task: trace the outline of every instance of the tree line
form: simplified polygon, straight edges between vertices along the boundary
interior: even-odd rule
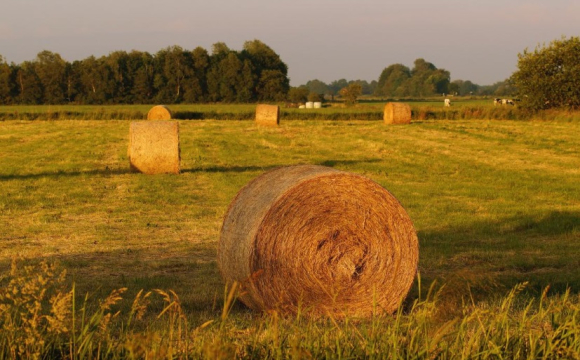
[[[509,79],[498,82],[492,85],[482,86],[474,83],[468,80],[450,80],[450,72],[444,69],[437,68],[434,64],[427,61],[422,58],[414,60],[414,65],[412,69],[402,64],[394,64],[389,66],[383,70],[379,78],[374,95],[390,97],[425,97],[446,94],[466,96],[467,95],[493,95],[500,96],[513,94],[515,90]]]
[[[90,104],[179,103],[281,101],[285,100],[289,89],[288,68],[276,52],[259,40],[244,42],[243,51],[230,50],[224,42],[213,44],[211,54],[204,48],[198,47],[191,51],[175,46],[168,47],[153,54],[140,51],[116,51],[98,58],[91,56],[81,61],[67,62],[57,52],[41,51],[34,60],[16,64],[8,64],[0,54],[0,104],[62,104],[67,103]]]
[[[344,94],[345,89],[352,89],[354,85],[358,86],[361,95],[372,95],[387,98],[421,98],[448,94],[464,96],[468,95],[501,96],[514,94],[515,88],[509,79],[490,85],[481,86],[468,80],[450,80],[450,72],[444,69],[439,69],[433,64],[420,58],[415,60],[413,69],[401,64],[393,64],[385,68],[381,73],[378,79],[370,82],[363,80],[350,80],[342,79],[333,81],[328,84],[318,79],[310,80],[304,85],[290,90],[289,98],[293,100],[293,95],[301,97],[308,95],[309,100],[314,101],[322,96],[332,99],[336,96]]]
[[[444,94],[461,95],[522,96],[522,104],[534,110],[553,107],[580,108],[578,59],[580,59],[580,39],[576,37],[555,41],[532,52],[527,50],[518,55],[518,70],[508,79],[486,86],[477,85],[468,80],[450,80],[450,73],[421,58],[415,60],[412,69],[400,63],[390,65],[383,70],[378,79],[372,81],[339,79],[328,84],[317,79],[311,80],[302,86],[290,87],[287,66],[273,49],[259,40],[246,41],[241,51],[231,50],[223,41],[213,44],[211,54],[201,46],[189,51],[178,46],[167,47],[154,54],[140,51],[116,51],[100,57],[91,56],[83,60],[67,62],[59,54],[47,50],[40,52],[34,60],[8,64],[0,54],[0,104],[113,104],[235,102],[242,103],[263,101],[290,102],[318,101],[339,96],[348,103],[353,103],[359,95],[371,95],[387,98],[421,98]]]

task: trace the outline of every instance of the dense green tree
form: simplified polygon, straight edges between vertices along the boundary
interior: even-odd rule
[[[375,92],[376,95],[393,97],[396,96],[406,96],[406,95],[400,86],[411,78],[411,72],[409,68],[401,64],[393,64],[383,70],[379,78]]]
[[[401,64],[394,64],[389,66],[383,70],[376,84],[375,94],[380,96],[401,97],[407,96],[422,97],[445,93],[449,93],[450,77],[449,72],[443,69],[438,69],[431,63],[421,58],[415,60],[413,70]]]
[[[222,71],[224,68],[223,59],[224,61],[231,51],[224,42],[219,42],[212,45],[212,53],[210,59],[210,61],[206,75],[207,93],[207,99],[212,102],[222,101],[222,90],[223,76]],[[231,97],[235,99],[235,96]]]
[[[244,64],[240,59],[235,51],[229,51],[224,57],[222,52],[217,55],[219,62],[215,63],[214,55],[212,55],[212,64],[207,75],[208,93],[210,101],[234,102],[238,101],[238,95],[237,90],[242,87],[241,83],[243,76],[244,65],[247,73],[248,63]],[[240,95],[241,97],[248,96],[247,95]]]
[[[16,82],[18,95],[16,100],[20,103],[25,104],[41,104],[43,100],[43,95],[44,93],[41,82],[36,72],[34,62],[26,61],[17,67],[15,80]]]
[[[80,79],[78,69],[74,66],[74,62],[69,64],[67,61],[66,70],[66,82],[65,86],[66,90],[66,101],[71,102],[75,102],[80,92]]]
[[[302,103],[306,102],[307,99],[310,91],[309,91],[308,87],[304,86],[299,86],[301,87],[291,87],[288,92],[288,100],[293,103]]]
[[[279,55],[268,46],[259,40],[245,41],[243,49],[240,55],[242,59],[250,59],[253,72],[255,75],[254,79],[258,81],[255,84],[255,95],[258,100],[284,100],[289,90],[288,67],[281,59]]]
[[[320,80],[316,79],[307,82],[305,86],[308,88],[311,93],[320,94],[326,94],[331,95],[332,93],[327,84]]]
[[[289,79],[285,74],[278,70],[263,70],[256,90],[258,101],[282,101],[286,98],[289,88]]]
[[[13,93],[12,84],[12,68],[5,62],[4,58],[0,54],[0,104],[7,104],[12,103],[13,99],[12,98]]]
[[[460,86],[463,81],[464,80],[455,80],[451,82],[450,83],[448,89],[448,93],[453,95],[457,95],[459,94]]]
[[[111,91],[112,89],[111,98],[107,101],[115,103],[128,103],[132,102],[131,89],[133,85],[133,78],[134,74],[130,71],[130,57],[128,53],[124,51],[114,51],[104,58],[105,63],[110,70],[111,79]]]
[[[331,82],[328,86],[329,90],[329,95],[334,96],[339,94],[340,90],[348,86],[348,82],[345,78],[337,80]]]
[[[80,81],[80,87],[82,94],[80,101],[89,104],[104,104],[110,101],[113,96],[114,91],[113,86],[115,82],[112,78],[112,73],[109,67],[105,62],[104,58],[97,59],[93,56],[90,56],[82,61],[78,69]]]
[[[34,62],[34,70],[41,84],[43,92],[41,100],[42,102],[50,104],[60,104],[65,102],[68,99],[66,86],[67,82],[67,64],[65,60],[63,60],[59,54],[45,50],[37,54],[36,60]]]
[[[254,69],[254,65],[252,63],[249,59],[245,59],[243,63],[236,87],[237,97],[236,101],[241,103],[253,101],[257,95],[255,93],[257,89],[255,85],[257,76]]]
[[[458,91],[459,95],[465,96],[468,95],[477,94],[479,90],[479,85],[475,84],[469,80],[464,81],[462,80],[457,80],[456,83],[458,86]]]
[[[368,81],[364,80],[355,80],[353,81],[349,81],[349,84],[354,83],[361,85],[362,91],[362,95],[369,95],[374,94],[374,91],[376,87],[377,82],[378,81],[374,80],[370,83]]]
[[[347,105],[352,105],[356,103],[357,99],[362,93],[362,87],[359,83],[353,82],[339,91],[339,94],[344,98]]]
[[[165,49],[163,68],[163,75],[166,82],[165,87],[171,95],[171,103],[178,103],[182,101],[183,97],[183,87],[186,80],[193,75],[192,62],[191,56],[189,52],[185,51],[179,46],[173,46]]]
[[[322,102],[323,98],[324,100],[324,95],[322,94],[317,93],[313,92],[310,92],[307,97],[307,100],[310,102]]]
[[[57,54],[47,51],[40,52],[36,59],[19,65],[8,65],[0,56],[0,103],[18,102],[35,104],[72,102],[91,104],[122,103],[170,103],[211,101],[240,102],[285,100],[289,89],[286,65],[272,49],[259,40],[245,42],[242,52],[230,50],[225,43],[220,42],[213,44],[211,56],[204,48],[198,47],[191,51],[185,50],[178,46],[170,46],[153,54],[137,51],[116,51],[97,59],[93,56],[71,63],[66,62]]]
[[[197,46],[191,53],[191,58],[193,67],[191,76],[189,77],[184,85],[184,101],[190,103],[201,102],[205,101],[207,94],[207,72],[210,62],[210,58],[207,50]]]
[[[533,51],[526,49],[518,55],[518,69],[511,77],[513,84],[522,96],[522,106],[534,110],[550,108],[571,108],[576,109],[580,108],[580,37],[572,37],[552,41],[549,45],[539,46]]]
[[[222,59],[230,53],[231,51],[227,45],[225,43],[221,42],[217,42],[212,45],[212,58],[217,61],[221,60]]]
[[[235,52],[230,52],[224,59],[220,61],[218,69],[219,69],[219,97],[220,101],[229,102],[234,102],[237,100],[236,87],[240,80],[240,76],[243,65]]]
[[[410,95],[413,96],[424,97],[433,95],[439,93],[447,92],[447,88],[442,91],[438,91],[436,83],[440,80],[440,74],[437,73],[437,68],[432,63],[428,62],[421,58],[415,60],[413,69],[411,71],[411,78],[409,79]]]
[[[252,41],[245,41],[242,54],[243,57],[245,52],[251,60],[258,77],[261,77],[262,70],[277,70],[285,76],[287,75],[288,69],[287,65],[282,61],[279,55],[268,46],[259,40],[254,40]]]
[[[129,72],[132,73],[133,84],[130,93],[131,102],[136,103],[147,103],[152,102],[154,94],[155,61],[152,55],[146,52],[132,51],[129,55]]]
[[[498,82],[492,85],[491,88],[493,91],[492,95],[505,97],[506,96],[513,96],[517,94],[517,89],[514,85],[510,79],[506,79],[506,80]],[[482,93],[481,91],[480,89],[480,93]]]

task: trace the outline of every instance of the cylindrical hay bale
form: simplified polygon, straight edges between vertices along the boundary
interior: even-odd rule
[[[314,102],[306,102],[305,105],[306,108],[309,109],[313,108],[314,106]]]
[[[259,104],[256,108],[256,115],[255,120],[258,125],[267,126],[275,126],[279,125],[280,117],[280,110],[279,106],[275,105],[269,105]]]
[[[385,105],[384,112],[384,123],[389,124],[407,124],[411,123],[411,109],[408,104],[400,103],[396,103],[390,102]]]
[[[322,103],[320,102],[314,102],[313,104],[313,108],[320,108],[322,107]]]
[[[171,120],[172,118],[172,113],[169,108],[163,105],[158,105],[150,109],[147,115],[147,120]]]
[[[411,220],[397,199],[381,186],[365,177],[321,166],[303,165],[276,169],[257,177],[240,190],[226,213],[221,231],[218,253],[218,265],[226,283],[239,282],[242,286],[240,298],[248,307],[257,310],[275,310],[287,313],[303,313],[313,317],[328,315],[335,317],[366,317],[382,313],[392,313],[398,308],[408,292],[416,275],[418,259],[418,240]]]
[[[180,168],[179,124],[175,121],[157,121],[153,122],[131,122],[130,127],[130,136],[128,153],[129,157],[131,170],[147,174],[179,174]]]

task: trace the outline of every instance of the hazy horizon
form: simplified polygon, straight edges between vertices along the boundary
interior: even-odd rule
[[[415,59],[421,58],[451,72],[451,80],[469,80],[480,85],[489,85],[507,78],[517,69],[517,55],[527,48],[532,50],[539,44],[580,34],[580,1],[554,0],[550,2],[516,0],[469,3],[456,0],[395,2],[372,0],[292,0],[246,0],[242,3],[229,0],[200,1],[166,0],[162,4],[151,0],[142,0],[137,4],[126,0],[91,2],[84,0],[55,0],[48,2],[37,0],[6,0],[0,18],[0,53],[7,62],[19,63],[35,59],[39,52],[47,50],[57,53],[70,62],[93,55],[98,57],[119,50],[136,50],[154,53],[169,46],[177,45],[190,50],[200,46],[211,52],[212,43],[225,42],[232,50],[241,50],[245,41],[259,39],[276,51],[288,66],[291,86],[303,85],[309,80],[318,79],[327,83],[343,78],[350,80],[377,80],[382,70],[392,64],[401,63],[411,68]]]

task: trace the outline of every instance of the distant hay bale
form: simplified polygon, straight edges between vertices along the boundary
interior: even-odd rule
[[[311,109],[314,108],[314,102],[307,102],[306,101],[305,106],[307,109]]]
[[[322,107],[322,102],[313,102],[313,108],[318,109]]]
[[[179,124],[175,121],[165,121],[143,122],[131,122],[130,129],[128,154],[132,171],[140,172],[146,174],[179,174],[180,168]]]
[[[275,105],[269,105],[259,104],[256,108],[256,113],[255,120],[258,125],[267,126],[275,126],[279,125],[280,117],[280,110],[279,106]]]
[[[411,109],[409,105],[402,103],[396,103],[390,102],[385,105],[384,112],[384,122],[387,124],[407,124],[411,123]]]
[[[163,105],[158,105],[150,109],[147,115],[147,120],[171,120],[172,118],[172,113],[168,107]]]
[[[218,249],[218,266],[223,277],[227,283],[239,282],[242,286],[241,301],[254,310],[276,310],[285,313],[303,313],[313,317],[328,315],[339,318],[344,316],[367,317],[377,314],[394,312],[405,298],[416,275],[418,259],[418,240],[411,220],[397,199],[380,185],[365,177],[321,166],[305,165],[280,168],[268,172],[254,179],[241,189],[230,205],[223,222]]]

